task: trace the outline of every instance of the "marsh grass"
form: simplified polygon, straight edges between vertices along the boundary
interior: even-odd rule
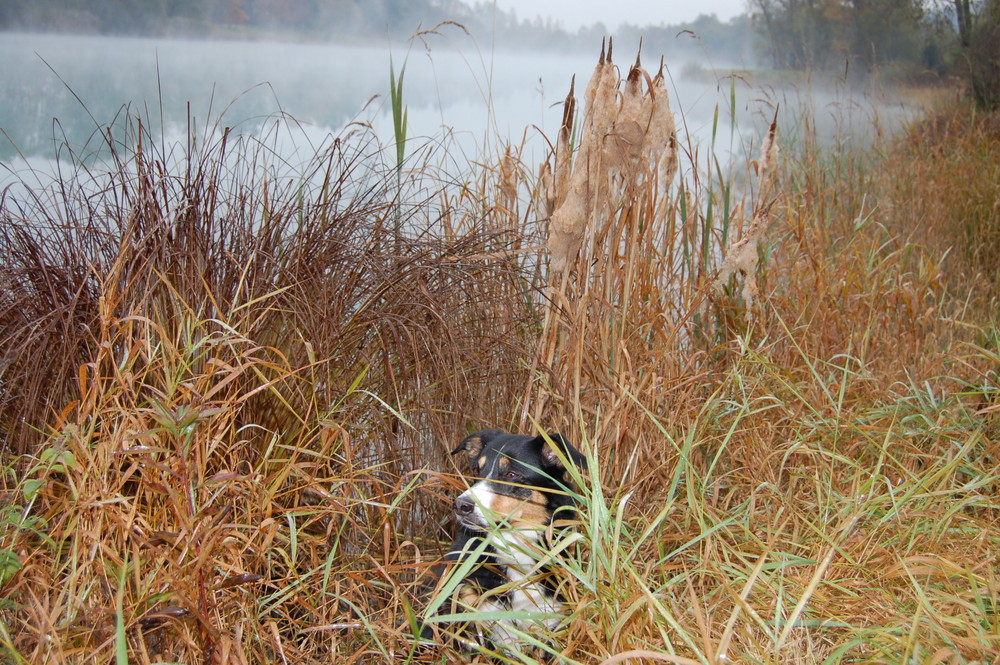
[[[921,158],[934,128],[865,148],[830,150],[807,138],[742,166],[725,167],[704,147],[649,119],[667,117],[664,70],[616,69],[609,44],[579,105],[571,94],[549,164],[522,164],[516,145],[468,173],[449,173],[433,150],[412,141],[383,150],[362,126],[332,140],[294,174],[275,169],[271,147],[218,130],[191,138],[180,155],[156,146],[138,117],[125,141],[110,144],[112,168],[103,174],[74,160],[54,182],[2,198],[1,426],[5,443],[0,540],[0,647],[7,662],[453,662],[458,645],[419,646],[408,636],[432,605],[444,609],[455,580],[431,570],[448,540],[448,506],[462,482],[446,453],[461,434],[483,426],[559,430],[588,454],[588,468],[573,475],[581,515],[541,560],[554,560],[570,614],[553,636],[527,634],[537,652],[495,654],[503,662],[536,663],[544,652],[565,663],[721,663],[990,662],[999,648],[996,495],[1000,478],[996,320],[978,279],[955,276],[951,262],[964,246],[948,225],[964,204],[986,210],[970,196],[931,193],[996,186],[982,168],[941,169]],[[971,135],[985,156],[997,145],[988,125],[942,120],[950,139],[933,143],[946,153]],[[431,621],[446,631],[468,618],[446,610]]]
[[[1000,130],[996,116],[969,110],[937,114],[912,125],[907,132],[901,156],[905,159],[905,167],[915,178],[898,181],[897,196],[901,205],[916,209],[918,219],[948,219],[948,224],[921,223],[927,242],[954,246],[959,255],[954,262],[957,273],[957,284],[978,283],[982,302],[995,301],[997,294],[1000,236],[1000,210],[997,203],[1000,192],[997,175],[998,149],[996,138]],[[925,175],[932,169],[944,176],[933,180]],[[924,180],[928,181],[924,190],[913,185]]]

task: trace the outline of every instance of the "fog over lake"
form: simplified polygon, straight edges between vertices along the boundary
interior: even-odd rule
[[[87,159],[101,156],[102,142],[94,133],[99,127],[124,126],[123,106],[131,116],[141,115],[152,135],[170,142],[184,142],[190,116],[199,135],[217,123],[245,136],[264,132],[289,162],[311,158],[316,146],[352,122],[369,123],[387,145],[393,138],[388,98],[391,47],[377,41],[368,47],[268,42],[212,41],[7,33],[0,36],[0,127],[7,135],[0,140],[0,186],[31,168],[51,171],[56,154],[66,155],[62,142]],[[578,101],[597,60],[600,44],[587,56],[494,51],[464,35],[429,38],[429,43],[393,44],[392,57],[397,73],[406,63],[403,100],[409,110],[409,137],[441,137],[447,127],[465,160],[495,155],[504,140],[519,145],[527,138],[526,162],[539,163],[548,147],[539,132],[554,138],[561,118],[561,103],[575,74]],[[735,85],[735,124],[731,123],[732,83],[707,75],[687,77],[688,63],[668,61],[673,107],[681,136],[690,135],[693,143],[706,144],[716,129],[716,151],[737,153],[758,140],[774,103],[741,81]],[[615,59],[625,74],[635,55],[636,44],[616,44]],[[643,52],[645,68],[655,72],[660,55]],[[276,116],[295,119],[275,131]]]

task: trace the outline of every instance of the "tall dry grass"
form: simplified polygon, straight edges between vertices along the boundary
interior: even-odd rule
[[[1000,281],[1000,252],[1000,186],[997,138],[1000,134],[997,116],[959,107],[949,112],[944,110],[908,127],[900,155],[906,172],[913,176],[896,180],[896,195],[898,209],[911,211],[924,243],[955,247],[951,265],[957,293],[970,284],[976,284],[975,296],[978,307],[984,309],[995,307]]]
[[[578,105],[572,87],[549,163],[524,164],[515,145],[463,178],[439,169],[430,150],[382,151],[363,130],[333,140],[297,175],[274,171],[269,146],[237,140],[221,130],[175,156],[155,147],[138,119],[127,145],[111,145],[114,167],[105,177],[82,169],[28,195],[7,193],[1,203],[5,252],[1,425],[7,442],[0,538],[0,647],[9,662],[450,662],[460,655],[450,646],[419,648],[406,635],[426,604],[442,600],[429,567],[447,539],[448,508],[460,481],[446,453],[463,432],[483,426],[559,429],[588,454],[589,468],[576,479],[582,515],[556,556],[571,614],[542,650],[564,663],[716,663],[989,662],[998,649],[996,551],[998,349],[994,316],[971,292],[980,284],[951,277],[954,236],[926,231],[946,224],[923,192],[945,191],[941,169],[925,168],[912,141],[838,151],[765,125],[751,163],[729,167],[673,127],[664,68],[618,70],[608,44]],[[986,186],[987,173],[962,171],[969,187]],[[533,654],[499,654],[503,662],[536,662]],[[924,224],[915,230],[908,209],[920,205]]]
[[[124,598],[135,658],[153,658],[155,645],[137,637],[144,630],[158,636],[166,607],[183,609],[172,659],[226,658],[234,649],[251,661],[274,655],[270,646],[233,645],[228,616],[281,617],[308,604],[327,608],[333,624],[356,602],[325,595],[310,602],[288,589],[340,578],[343,566],[387,566],[408,547],[437,549],[441,511],[433,491],[412,495],[420,469],[471,420],[497,421],[498,407],[514,399],[511,376],[525,371],[532,326],[518,255],[527,235],[506,224],[471,225],[480,208],[438,204],[443,189],[421,163],[405,185],[365,130],[335,139],[295,176],[271,168],[273,148],[217,131],[209,143],[196,141],[181,157],[162,153],[137,118],[127,145],[109,144],[111,173],[93,175],[78,161],[75,175],[3,200],[4,279],[2,424],[9,517],[4,546],[17,573],[7,597],[19,599],[10,649],[32,662],[101,657],[114,630],[111,588],[126,593],[110,571],[129,571],[132,585]],[[40,519],[55,537],[37,541],[20,527],[26,519]],[[385,599],[370,588],[361,595],[366,616]],[[251,592],[225,585],[248,576],[257,581]],[[436,231],[447,214],[447,233]]]

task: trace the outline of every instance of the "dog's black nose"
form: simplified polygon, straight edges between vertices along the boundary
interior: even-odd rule
[[[472,514],[475,507],[474,502],[461,496],[454,501],[454,510],[459,515],[466,516]]]

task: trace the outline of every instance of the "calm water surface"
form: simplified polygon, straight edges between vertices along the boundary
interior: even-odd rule
[[[373,45],[365,47],[313,44],[102,37],[0,33],[0,130],[0,187],[32,169],[52,172],[56,155],[65,156],[69,150],[99,164],[103,144],[96,133],[123,128],[127,117],[141,116],[150,133],[168,143],[183,142],[191,126],[197,136],[217,125],[248,136],[267,136],[290,163],[310,158],[320,144],[352,122],[368,123],[387,144],[393,139],[388,100],[390,53],[398,73],[405,62],[404,101],[409,109],[410,137],[439,137],[447,127],[463,160],[495,156],[502,142],[527,143],[525,161],[538,164],[548,147],[541,135],[555,136],[561,117],[561,103],[575,74],[580,93],[593,70],[600,44],[592,56],[494,52],[466,36],[443,47]],[[693,81],[684,77],[685,63],[668,63],[672,80],[673,106],[681,133],[690,134],[694,143],[711,143],[714,130],[716,151],[745,157],[744,150],[760,139],[776,91],[756,91],[741,83],[736,86],[735,122],[731,122],[732,92],[729,81],[703,76]],[[634,53],[634,46],[616,44],[616,53]],[[647,64],[658,61],[656,54],[644,54]],[[812,104],[840,104],[825,97]]]

